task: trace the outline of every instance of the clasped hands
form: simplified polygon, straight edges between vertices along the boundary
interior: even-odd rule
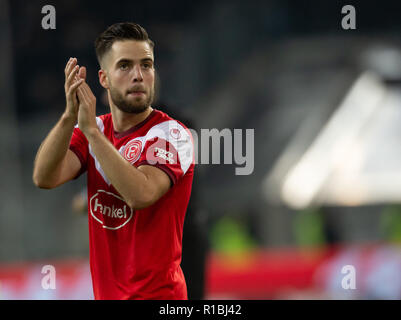
[[[95,130],[98,130],[96,119],[96,98],[86,82],[86,68],[77,66],[77,58],[70,58],[65,67],[65,83],[66,105],[65,113],[67,117],[71,117],[77,121],[79,128],[86,136]]]

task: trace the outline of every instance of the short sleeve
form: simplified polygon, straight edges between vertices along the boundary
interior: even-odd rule
[[[168,130],[163,130],[158,132],[165,132],[165,134],[155,134],[157,135],[150,134],[146,140],[140,157],[135,165],[138,167],[145,164],[154,166],[162,170],[170,177],[172,184],[176,184],[178,180],[184,176],[194,161],[193,151],[194,149],[191,134],[181,127],[180,134],[178,130],[174,135],[170,135]],[[170,130],[176,130],[175,126],[174,128]]]
[[[75,178],[76,179],[83,173],[87,170],[88,152],[89,154],[88,146],[88,142],[86,138],[82,132],[78,127],[79,126],[75,126],[72,137],[70,142],[69,149],[75,153],[81,163],[81,170],[80,170]]]

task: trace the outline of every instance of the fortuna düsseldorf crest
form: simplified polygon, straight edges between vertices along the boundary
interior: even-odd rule
[[[181,138],[181,134],[179,130],[180,129],[174,128],[170,130],[170,134],[173,138],[178,140],[179,139]]]
[[[136,162],[138,160],[141,153],[142,147],[142,142],[139,140],[132,140],[134,141],[130,141],[126,146],[124,152],[124,158],[132,164]]]

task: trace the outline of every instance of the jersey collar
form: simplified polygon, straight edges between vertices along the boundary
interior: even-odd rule
[[[153,109],[151,113],[149,114],[147,118],[146,118],[141,122],[139,123],[127,130],[122,132],[116,132],[113,126],[113,134],[115,138],[120,139],[134,132],[143,126],[156,115],[157,111],[156,109]]]

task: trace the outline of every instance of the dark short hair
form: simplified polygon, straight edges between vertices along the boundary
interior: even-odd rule
[[[96,55],[100,65],[103,56],[109,51],[112,46],[114,42],[124,40],[131,40],[144,41],[148,42],[151,48],[154,49],[154,42],[148,37],[148,33],[143,27],[136,23],[128,22],[124,22],[120,23],[117,23],[110,26],[103,32],[99,35],[95,41],[95,45]]]

